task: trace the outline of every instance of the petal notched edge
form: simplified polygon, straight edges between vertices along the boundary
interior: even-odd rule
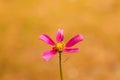
[[[44,34],[42,35],[38,38],[48,44],[49,44],[53,46],[55,45],[55,43],[48,35]]]
[[[72,47],[73,46],[84,39],[82,35],[79,34],[77,35],[72,38],[66,43],[66,47]]]
[[[58,52],[54,50],[49,50],[45,52],[44,52],[42,56],[42,58],[46,60],[47,61],[48,61]]]
[[[62,42],[64,40],[64,36],[63,31],[62,29],[58,29],[56,37],[57,42]]]

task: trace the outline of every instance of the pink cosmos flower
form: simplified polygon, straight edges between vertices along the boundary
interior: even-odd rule
[[[78,34],[72,38],[65,44],[63,41],[64,41],[64,37],[63,30],[62,29],[58,29],[56,37],[57,42],[56,43],[47,35],[46,34],[42,34],[39,38],[39,39],[52,46],[52,49],[47,51],[43,53],[42,58],[43,58],[47,61],[51,59],[53,56],[57,54],[57,52],[64,52],[62,51],[69,53],[78,52],[79,50],[79,48],[70,48],[79,42],[83,40],[83,36],[79,34]]]

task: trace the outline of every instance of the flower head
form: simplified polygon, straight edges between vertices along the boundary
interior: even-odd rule
[[[42,34],[39,38],[39,39],[52,46],[52,49],[47,51],[43,53],[42,58],[43,58],[47,61],[51,59],[56,53],[57,55],[57,52],[64,52],[62,51],[69,53],[78,52],[79,50],[79,48],[70,48],[79,42],[83,40],[83,36],[79,34],[78,34],[72,38],[65,44],[63,41],[64,41],[64,37],[63,30],[62,29],[58,29],[56,37],[57,42],[56,43],[47,35],[46,34]]]

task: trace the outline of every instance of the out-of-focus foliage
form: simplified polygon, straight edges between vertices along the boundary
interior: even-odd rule
[[[69,40],[74,34],[81,33],[85,37],[84,41],[75,46],[81,48],[80,52],[72,55],[70,54],[63,53],[63,68],[64,76],[65,80],[120,80],[120,0],[0,0],[0,80],[59,80],[58,55],[57,55],[48,62],[44,61],[41,57],[43,52],[50,49],[50,47],[41,41],[38,40],[38,38],[41,34],[46,33],[50,35],[55,41],[55,37],[57,29],[60,28],[64,29],[65,41]]]

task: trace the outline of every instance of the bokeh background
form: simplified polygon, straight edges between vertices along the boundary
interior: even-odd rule
[[[64,29],[65,38],[65,42],[75,35],[79,33],[84,36],[84,41],[74,46],[75,47],[80,47],[81,51],[79,53],[71,54],[67,54],[63,53],[62,58],[63,56],[63,74],[65,80],[120,80],[120,0],[0,0],[0,80],[59,80],[58,54],[47,62],[41,58],[41,54],[47,50],[51,49],[51,47],[38,39],[39,36],[44,33],[49,34],[55,41],[56,32],[58,28]]]

